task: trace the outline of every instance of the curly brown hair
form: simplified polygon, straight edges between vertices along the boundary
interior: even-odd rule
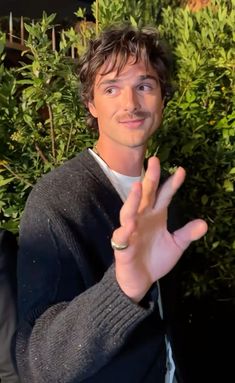
[[[167,100],[171,95],[170,72],[171,56],[164,42],[160,40],[158,32],[153,27],[145,27],[141,29],[136,28],[130,25],[116,25],[105,29],[99,36],[89,42],[88,48],[84,55],[79,59],[78,72],[81,84],[81,98],[86,107],[93,98],[94,85],[96,76],[101,67],[106,63],[112,65],[107,65],[108,69],[103,71],[103,75],[110,73],[115,69],[118,75],[127,63],[130,58],[133,58],[133,64],[139,61],[144,61],[146,66],[150,65],[156,70],[160,82],[162,97]],[[88,125],[94,128],[97,128],[97,121],[93,116],[89,115],[88,120]]]

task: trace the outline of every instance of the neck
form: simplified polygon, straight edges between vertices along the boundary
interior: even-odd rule
[[[129,148],[131,147],[123,147],[122,145],[114,144],[116,145],[109,144],[111,145],[103,145],[99,139],[94,147],[94,151],[105,161],[109,168],[115,171],[124,175],[136,177],[141,175],[145,153],[145,148],[141,147]]]

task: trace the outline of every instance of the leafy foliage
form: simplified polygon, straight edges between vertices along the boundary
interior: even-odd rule
[[[48,16],[44,14],[42,20],[34,25],[25,25],[29,35],[26,45],[27,49],[23,57],[27,63],[23,63],[19,69],[12,68],[8,70],[1,64],[0,109],[0,133],[2,137],[0,149],[0,182],[1,190],[0,221],[2,226],[17,232],[19,220],[28,194],[32,186],[40,176],[73,156],[85,147],[90,145],[93,139],[90,133],[86,129],[84,109],[79,100],[79,84],[76,74],[76,62],[69,57],[69,52],[73,43],[78,47],[81,43],[81,36],[70,30],[62,33],[59,50],[53,50],[51,41],[48,34],[52,27],[55,15]],[[3,34],[0,47],[4,46],[5,38]],[[4,59],[2,47],[2,61]]]
[[[111,2],[108,0],[96,0],[92,5],[92,11],[98,25],[98,30],[102,30],[103,28],[107,26],[111,23],[130,22],[134,25],[140,27],[146,25],[154,25],[160,21],[162,12],[162,9],[168,5],[175,6],[180,4],[179,0],[172,1],[168,0],[114,0]]]
[[[196,243],[191,249],[188,260],[188,268],[195,271],[186,275],[191,279],[186,281],[195,295],[205,294],[211,288],[226,299],[226,294],[234,296],[235,254],[235,204],[234,184],[235,178],[235,2],[233,1],[229,10],[225,1],[214,1],[211,8],[206,8],[196,13],[192,13],[187,9],[178,8],[174,9],[169,7],[164,9],[161,30],[163,35],[171,44],[175,58],[175,79],[177,86],[174,97],[166,107],[164,123],[152,148],[156,150],[166,168],[182,165],[186,168],[188,176],[182,191],[184,200],[190,203],[185,207],[189,217],[204,217],[209,225],[209,231],[205,239]]]
[[[188,176],[185,184],[181,191],[185,209],[189,217],[204,217],[209,225],[209,231],[205,239],[195,243],[185,258],[187,270],[184,283],[186,292],[197,296],[214,293],[217,298],[224,299],[234,297],[235,280],[234,193],[235,167],[234,151],[235,147],[235,91],[234,87],[235,59],[235,1],[213,0],[211,6],[194,13],[187,8],[179,7],[180,1],[154,0],[150,1],[116,0],[110,2],[106,0],[97,0],[92,7],[96,21],[94,25],[86,21],[84,11],[79,9],[76,13],[80,20],[78,33],[72,28],[61,33],[60,45],[54,51],[49,35],[52,29],[55,15],[48,16],[44,14],[40,22],[25,26],[28,32],[27,49],[22,58],[22,67],[8,69],[4,67],[4,56],[5,36],[0,32],[0,224],[17,233],[19,220],[29,191],[39,177],[86,147],[91,146],[94,138],[86,128],[85,112],[79,99],[79,84],[76,74],[76,61],[69,58],[71,50],[75,47],[80,55],[84,51],[90,38],[110,23],[126,20],[137,26],[147,24],[158,25],[161,36],[169,42],[174,56],[174,73],[175,93],[165,110],[163,125],[150,142],[148,154],[157,153],[165,169],[172,171],[175,166],[182,165],[186,168]]]

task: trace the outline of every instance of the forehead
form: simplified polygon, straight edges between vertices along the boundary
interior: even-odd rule
[[[140,59],[138,60],[134,57],[130,57],[124,62],[119,59],[111,58],[104,63],[99,69],[96,75],[95,80],[95,86],[99,86],[99,84],[110,80],[120,81],[124,81],[128,79],[133,79],[145,76],[150,76],[158,79],[158,75],[157,72],[150,63],[146,60]]]

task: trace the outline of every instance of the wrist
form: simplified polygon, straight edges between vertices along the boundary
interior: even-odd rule
[[[135,282],[128,281],[122,274],[121,277],[117,271],[116,272],[116,279],[118,284],[120,288],[127,297],[135,303],[140,303],[141,301],[145,296],[149,290],[151,286],[152,285],[148,286],[147,285],[143,286],[143,283],[139,283],[139,282],[138,278]]]

